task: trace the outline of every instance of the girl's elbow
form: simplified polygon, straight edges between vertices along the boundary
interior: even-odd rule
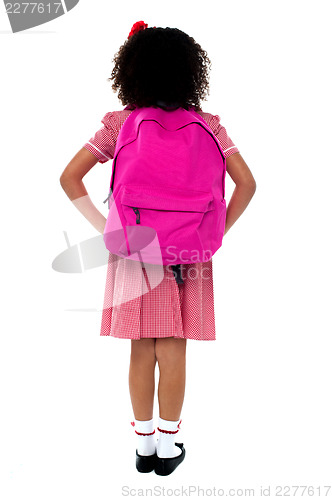
[[[72,175],[71,175],[64,170],[61,175],[59,179],[61,186],[64,188],[70,184],[71,184],[76,181],[75,180]]]
[[[255,179],[251,173],[250,174],[250,175],[246,177],[245,183],[246,187],[252,194],[252,195],[255,193],[256,189],[256,183]]]
[[[60,184],[63,189],[65,189],[66,183],[66,178],[64,174],[61,174],[60,178],[59,179]]]
[[[252,196],[255,193],[256,189],[256,183],[255,179],[252,179],[252,180],[249,185],[252,192]]]
[[[73,182],[73,181],[68,174],[64,173],[62,173],[59,179],[60,184],[62,188],[65,192],[72,186]]]
[[[254,194],[256,190],[256,182],[253,176],[242,181],[238,184],[241,188],[249,193]]]

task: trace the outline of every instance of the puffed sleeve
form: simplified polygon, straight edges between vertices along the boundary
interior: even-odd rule
[[[114,112],[108,112],[101,121],[103,125],[95,134],[91,139],[82,146],[95,155],[100,163],[104,163],[114,158],[114,154],[116,142],[118,131],[116,128],[116,123],[114,119]]]
[[[220,124],[220,117],[217,115],[212,115],[210,114],[207,121],[214,134],[218,139],[221,145],[223,151],[226,158],[231,155],[235,153],[239,152],[239,150],[228,135],[225,127]]]

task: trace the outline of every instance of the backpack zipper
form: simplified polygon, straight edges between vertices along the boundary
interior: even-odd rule
[[[140,224],[140,213],[138,208],[134,207],[132,207],[136,215],[136,224]]]
[[[138,208],[134,207],[132,207],[136,215],[136,224],[140,224],[140,213]],[[107,203],[105,202],[108,201],[108,208],[110,208],[109,205],[109,199],[112,193],[112,190],[110,190],[108,197],[105,199],[103,203]]]
[[[103,202],[103,203],[107,203],[105,202],[108,201],[108,210],[110,207],[109,199],[111,196],[112,192],[111,188],[108,195],[108,196]]]

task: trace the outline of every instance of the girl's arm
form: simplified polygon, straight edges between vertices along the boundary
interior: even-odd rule
[[[87,172],[99,161],[90,151],[83,147],[69,163],[63,172],[60,177],[60,183],[65,192],[76,207],[99,232],[103,234],[106,221],[106,218],[100,213],[91,200],[82,181]],[[226,158],[226,168],[228,173],[236,185],[227,207],[225,227],[224,235],[245,210],[256,190],[256,182],[249,168],[239,153],[235,153]]]
[[[82,148],[73,158],[69,163],[63,172],[60,177],[60,183],[66,194],[76,207],[83,215],[99,232],[103,234],[106,221],[106,219],[98,210],[92,202],[82,181],[83,178],[86,174],[99,160],[89,151],[85,148]]]
[[[245,210],[256,190],[256,182],[249,168],[239,152],[233,154],[226,158],[226,170],[236,185],[227,207],[225,227],[224,235],[225,234]]]

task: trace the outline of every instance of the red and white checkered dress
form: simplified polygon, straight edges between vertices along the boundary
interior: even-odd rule
[[[184,283],[178,285],[170,266],[145,265],[142,269],[140,262],[122,258],[109,253],[100,335],[128,339],[176,337],[197,340],[216,340],[215,325],[212,259],[207,262],[184,264],[180,267]],[[87,143],[83,146],[97,157],[101,164],[113,159],[118,134],[121,127],[133,109],[107,112],[101,121],[103,125]],[[221,125],[219,116],[199,111],[218,139],[226,157],[239,151],[227,134],[226,129]]]

